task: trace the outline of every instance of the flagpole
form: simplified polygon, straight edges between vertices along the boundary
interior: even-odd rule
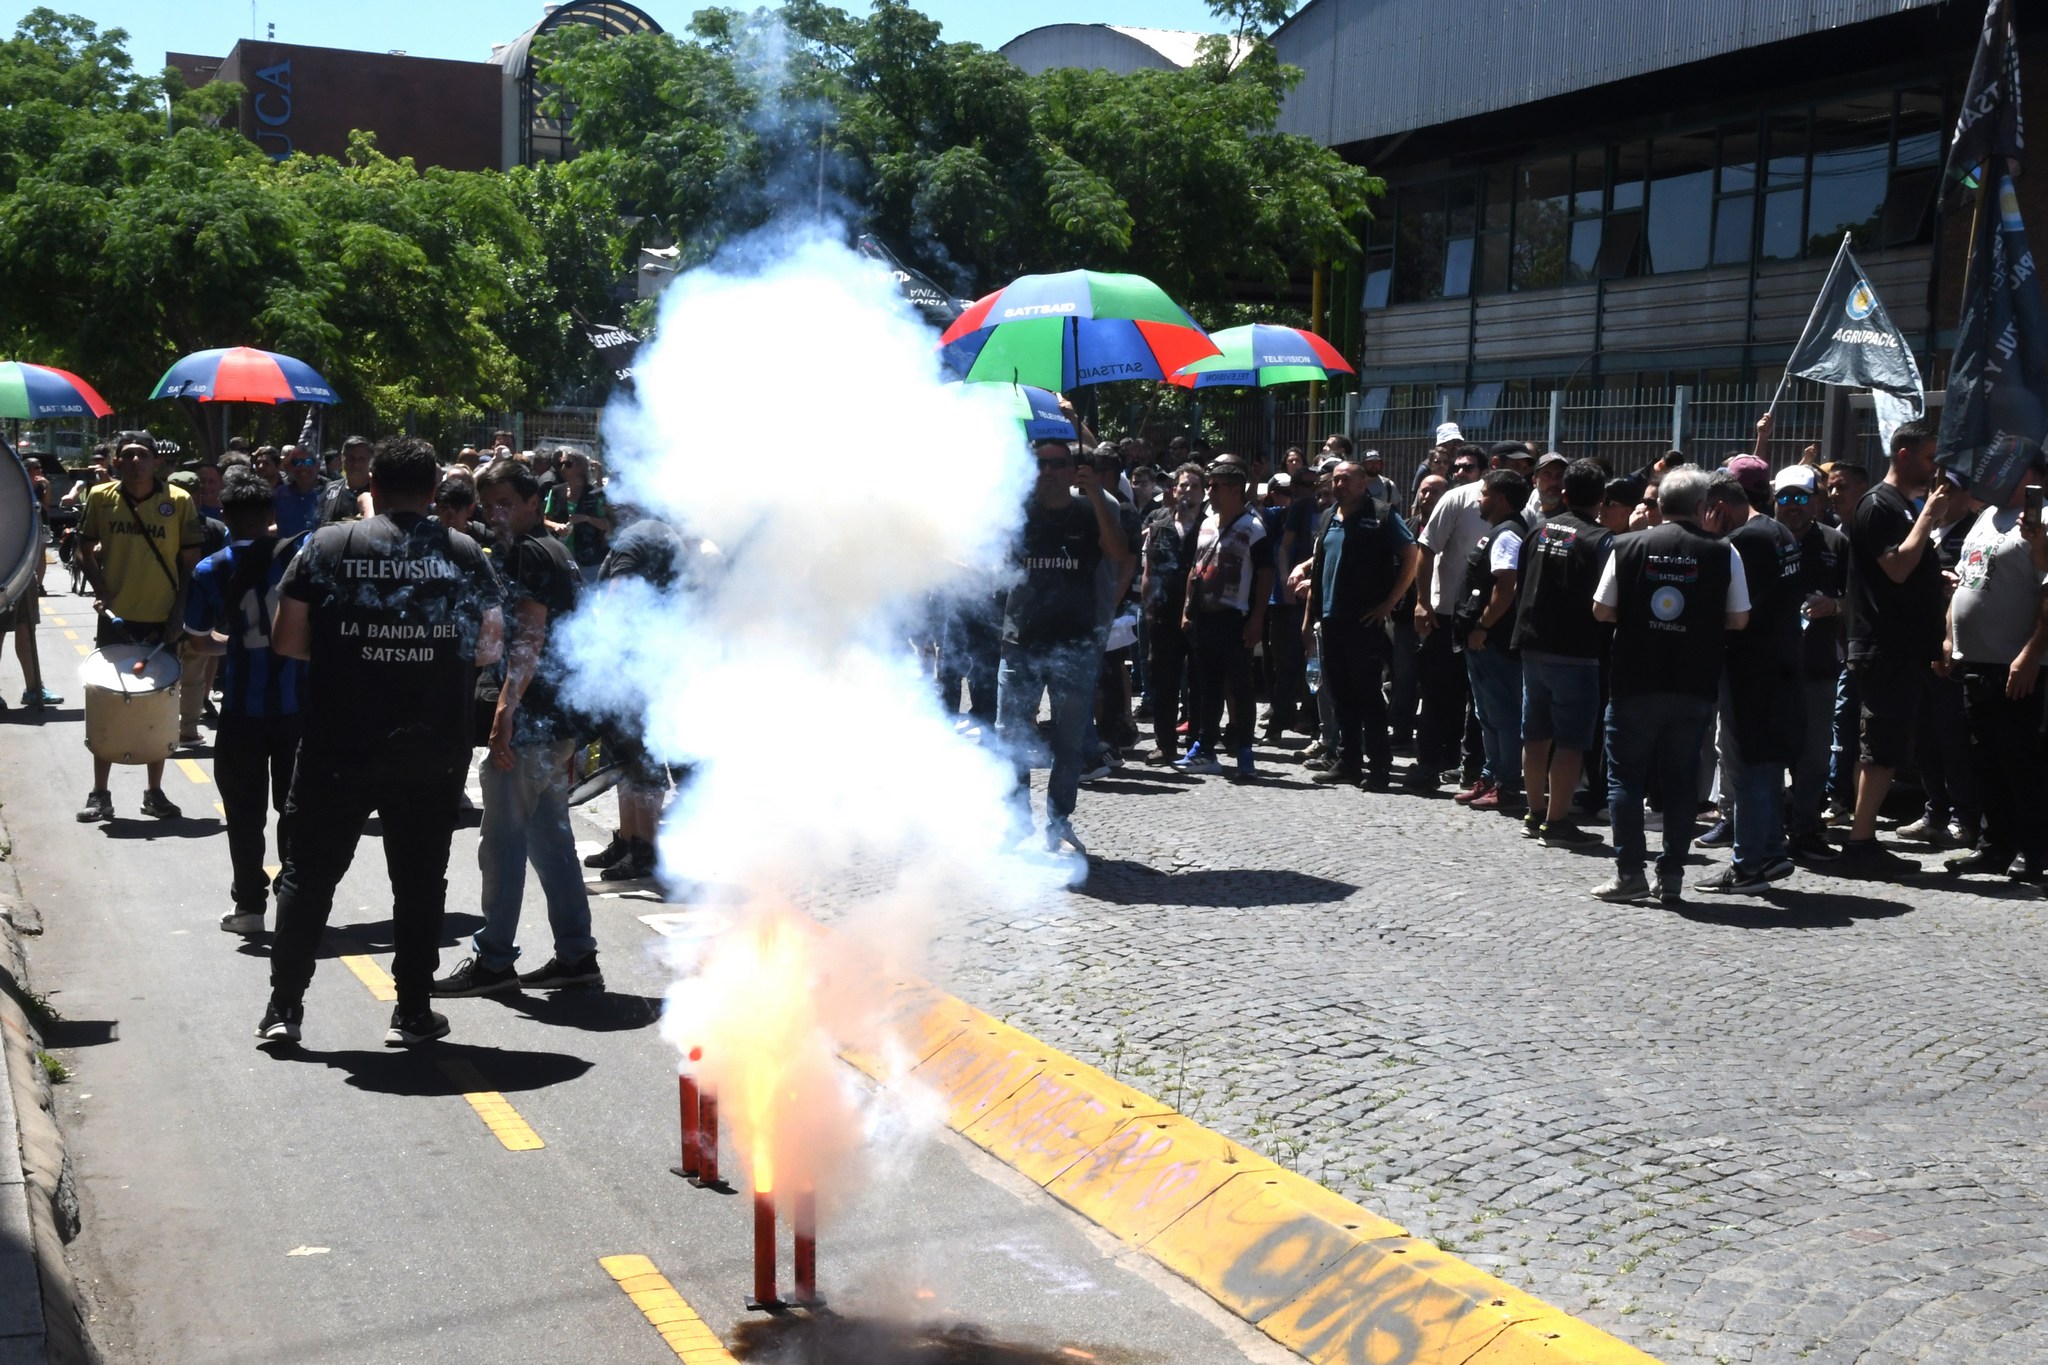
[[[1824,301],[1829,297],[1827,282],[1832,279],[1849,247],[1852,234],[1845,232],[1836,257],[1811,310],[1807,321],[1795,345],[1794,355],[1819,316]],[[1789,366],[1790,358],[1767,411],[1767,416],[1773,416],[1792,375]]]

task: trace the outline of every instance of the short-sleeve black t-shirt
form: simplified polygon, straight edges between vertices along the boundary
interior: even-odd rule
[[[1853,661],[1882,656],[1904,661],[1933,661],[1938,655],[1944,627],[1944,592],[1938,555],[1930,548],[1902,583],[1894,583],[1879,562],[1880,557],[1903,542],[1913,526],[1916,510],[1892,484],[1880,483],[1870,488],[1855,510],[1849,525],[1850,556],[1846,617],[1849,658]]]
[[[1847,538],[1838,530],[1816,522],[1802,538],[1798,589],[1801,601],[1815,594],[1839,600],[1845,595],[1848,563]],[[1841,670],[1841,618],[1833,615],[1808,622],[1803,631],[1802,648],[1805,676],[1810,679],[1831,679]]]
[[[311,661],[307,679],[305,753],[316,761],[346,767],[399,763],[430,767],[465,762],[470,748],[475,655],[484,614],[498,605],[499,591],[491,566],[474,540],[414,513],[396,513],[320,528],[311,535],[280,581],[281,595],[308,604],[311,630]]]
[[[1035,502],[1028,506],[1015,560],[1022,576],[1010,589],[1005,604],[1002,639],[1007,643],[1034,645],[1074,642],[1091,638],[1096,626],[1097,569],[1103,558],[1095,510],[1087,499],[1075,498],[1063,508],[1046,509]]]
[[[666,523],[653,518],[642,518],[615,537],[600,572],[600,579],[637,578],[661,588],[672,586],[681,575],[687,547],[682,537]]]
[[[508,659],[520,602],[538,601],[548,613],[548,640],[533,678],[520,699],[518,738],[523,741],[555,738],[563,732],[565,717],[558,703],[558,687],[565,667],[556,647],[560,619],[575,609],[582,580],[567,546],[540,527],[493,553],[504,583]]]

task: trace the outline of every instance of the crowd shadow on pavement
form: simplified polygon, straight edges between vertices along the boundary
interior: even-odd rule
[[[317,952],[318,957],[335,957],[360,953],[366,950],[395,951],[395,930],[392,919],[388,918],[345,925],[330,924]],[[441,949],[454,949],[465,945],[484,925],[483,917],[474,913],[450,911],[444,915]]]
[[[1360,889],[1352,884],[1306,873],[1268,869],[1197,869],[1171,874],[1128,859],[1091,858],[1088,881],[1072,890],[1075,895],[1123,905],[1170,905],[1200,907],[1260,907],[1339,903]]]
[[[483,997],[540,1024],[592,1032],[630,1031],[647,1027],[659,1021],[663,1005],[663,998],[596,990],[564,990],[552,992],[513,992]]]
[[[736,1327],[732,1354],[741,1361],[758,1361],[768,1365],[799,1361],[807,1365],[1075,1365],[1075,1361],[1094,1361],[1104,1365],[1128,1365],[1137,1357],[1097,1346],[1039,1347],[993,1340],[973,1325],[920,1324],[851,1317],[826,1312],[747,1319]]]
[[[576,1080],[592,1068],[592,1062],[564,1053],[509,1049],[444,1040],[411,1049],[357,1049],[324,1051],[287,1043],[272,1043],[261,1050],[275,1061],[321,1065],[344,1073],[347,1085],[367,1092],[412,1097],[456,1097],[478,1089],[474,1078],[480,1077],[484,1085],[500,1093],[534,1091]]]
[[[3,713],[6,722],[39,727],[47,724],[80,721],[84,718],[83,707],[34,709],[16,706],[10,707]]]
[[[169,819],[117,815],[99,826],[105,838],[149,841],[159,838],[193,839],[214,837],[224,830],[224,823],[212,814],[201,817],[185,815]]]
[[[1718,899],[1705,904],[1700,893],[1688,891],[1688,898],[1674,912],[1681,917],[1699,923],[1742,928],[1833,929],[1853,927],[1857,920],[1879,920],[1900,917],[1916,909],[1909,901],[1886,899],[1843,891],[1808,891],[1775,887],[1764,896],[1746,899]]]

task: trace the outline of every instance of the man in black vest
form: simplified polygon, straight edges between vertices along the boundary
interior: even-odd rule
[[[1792,874],[1795,866],[1787,851],[1783,813],[1787,770],[1800,756],[1805,714],[1795,703],[1801,685],[1800,543],[1789,528],[1754,508],[1749,490],[1730,472],[1711,475],[1708,493],[1708,528],[1723,533],[1740,558],[1752,605],[1748,628],[1729,637],[1719,707],[1724,802],[1734,803],[1732,864],[1696,884],[1702,890],[1721,893],[1752,892]]]
[[[1360,462],[1345,460],[1334,473],[1335,502],[1318,525],[1308,580],[1309,610],[1303,638],[1312,649],[1319,628],[1324,688],[1330,689],[1338,720],[1338,747],[1332,766],[1312,775],[1313,782],[1329,784],[1363,783],[1371,789],[1384,790],[1390,779],[1391,747],[1382,681],[1392,650],[1387,622],[1420,568],[1421,551],[1401,516],[1369,494],[1374,478]]]
[[[304,1002],[338,882],[348,869],[369,814],[378,813],[391,884],[396,996],[386,1046],[412,1046],[447,1034],[447,1021],[428,1006],[445,913],[447,863],[471,740],[475,667],[496,661],[503,642],[496,576],[475,541],[426,518],[440,471],[431,445],[411,438],[390,438],[377,446],[369,476],[376,516],[316,529],[283,576],[270,642],[278,656],[311,662],[304,730],[286,813],[292,825],[291,854],[278,885],[277,930],[270,958],[271,997],[257,1034],[267,1042],[298,1042]]]
[[[1561,486],[1563,510],[1552,513],[1525,543],[1521,560],[1521,601],[1513,638],[1523,666],[1522,765],[1530,807],[1524,831],[1557,848],[1599,843],[1599,837],[1576,826],[1569,814],[1586,755],[1596,744],[1600,713],[1600,668],[1612,629],[1594,617],[1591,607],[1612,536],[1597,520],[1605,496],[1606,472],[1591,460],[1579,460],[1567,468]]]
[[[1592,893],[1607,902],[1634,902],[1647,898],[1644,798],[1654,774],[1665,796],[1664,847],[1658,865],[1660,900],[1669,905],[1681,898],[1683,868],[1695,828],[1700,754],[1718,694],[1727,631],[1747,627],[1750,605],[1741,561],[1728,545],[1701,528],[1708,477],[1698,470],[1682,467],[1666,475],[1659,487],[1663,523],[1616,537],[1594,596],[1594,616],[1615,625],[1607,731],[1610,806],[1617,859],[1617,875]]]
[[[1461,589],[1453,609],[1453,639],[1464,652],[1476,720],[1481,733],[1484,763],[1476,784],[1453,799],[1476,810],[1511,809],[1520,804],[1522,681],[1520,659],[1513,646],[1522,543],[1529,527],[1521,512],[1531,493],[1527,477],[1513,468],[1496,468],[1485,475],[1477,509],[1489,527],[1469,553]]]

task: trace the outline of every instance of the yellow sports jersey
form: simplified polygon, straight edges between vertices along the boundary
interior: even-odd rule
[[[104,606],[114,615],[128,621],[161,622],[168,620],[177,601],[173,581],[182,549],[201,545],[204,532],[196,505],[184,489],[163,483],[134,502],[141,523],[130,511],[118,480],[96,485],[87,493],[80,532],[99,541],[99,556],[110,595]]]

